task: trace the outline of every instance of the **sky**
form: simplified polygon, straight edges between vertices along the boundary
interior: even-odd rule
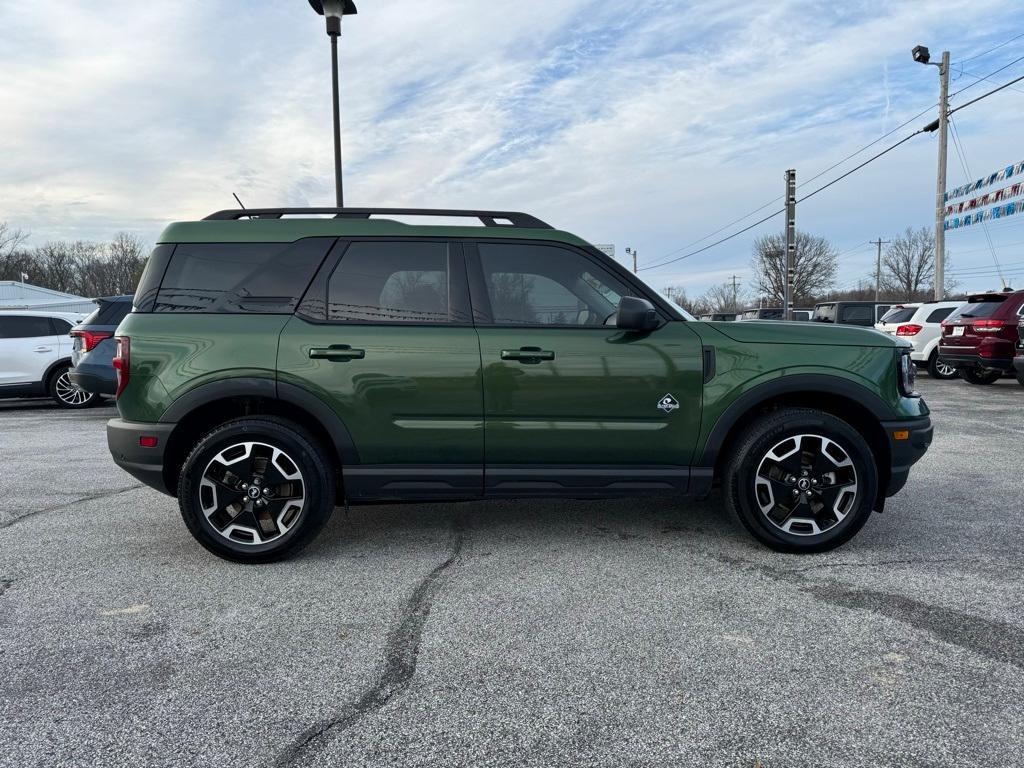
[[[928,45],[935,59],[950,49],[954,107],[1024,73],[1024,17],[1017,3],[1003,0],[808,1],[535,0],[501,3],[479,0],[357,0],[359,13],[344,20],[340,49],[346,201],[347,205],[521,209],[597,244],[614,244],[624,264],[626,246],[638,249],[642,276],[655,287],[683,286],[692,296],[735,275],[749,286],[752,240],[782,229],[782,216],[707,250],[663,267],[651,267],[709,244],[780,207],[787,167],[805,181],[927,109],[925,114],[866,152],[799,188],[804,195],[937,116],[938,70],[912,62],[910,50],[917,43]],[[30,246],[54,239],[105,239],[127,230],[153,243],[165,225],[234,206],[233,191],[250,207],[334,204],[329,45],[322,21],[303,0],[183,1],[66,0],[60,6],[0,0],[0,222],[30,232]],[[874,238],[891,239],[908,227],[933,226],[937,141],[933,133],[921,135],[797,207],[798,228],[829,238],[842,254],[838,288],[852,287],[874,272]],[[966,108],[954,118],[969,176],[950,142],[949,188],[1024,159],[1024,81]],[[948,233],[949,271],[965,291],[999,287],[992,249],[1014,287],[1024,286],[1024,215],[991,223],[984,227]],[[761,214],[701,239],[769,202]]]

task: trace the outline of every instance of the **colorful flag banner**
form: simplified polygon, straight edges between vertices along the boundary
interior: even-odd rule
[[[1024,181],[1012,185],[963,202],[951,204],[945,208],[945,217],[970,211],[1005,201],[1024,195]]]
[[[963,185],[945,193],[944,198],[944,203],[995,183],[1012,177],[1024,173],[1024,160],[1014,165],[1011,165],[991,175],[977,180],[968,184]]]
[[[963,216],[946,219],[944,226],[945,230],[957,229],[971,226],[985,221],[1003,218],[1024,212],[1024,201],[1017,201]]]

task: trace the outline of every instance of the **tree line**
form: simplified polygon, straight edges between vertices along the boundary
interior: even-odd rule
[[[689,297],[682,286],[669,286],[664,289],[666,295],[693,314],[734,313],[753,306],[783,307],[786,281],[785,233],[764,235],[754,242],[751,263],[754,278],[747,287],[729,283],[713,286],[698,297]],[[878,283],[880,300],[909,302],[930,299],[934,294],[935,262],[934,231],[924,227],[916,229],[908,227],[900,236],[894,238],[883,252]],[[798,231],[796,237],[794,307],[812,307],[820,301],[839,300],[874,300],[876,283],[874,270],[854,288],[836,289],[840,251],[826,238]],[[945,289],[947,293],[955,289],[957,282],[947,279]],[[947,253],[947,268],[950,261]]]
[[[130,294],[135,291],[150,250],[138,236],[126,232],[119,232],[108,242],[53,240],[32,248],[24,247],[29,234],[24,231],[10,228],[6,223],[0,222],[0,280],[22,281],[38,286],[85,297],[90,297]]]

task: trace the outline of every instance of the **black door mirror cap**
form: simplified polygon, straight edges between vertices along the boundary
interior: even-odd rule
[[[620,299],[616,315],[616,327],[620,330],[641,332],[653,330],[659,327],[660,321],[657,311],[650,301],[637,297],[625,296]]]

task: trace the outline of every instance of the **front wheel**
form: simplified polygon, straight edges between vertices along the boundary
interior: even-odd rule
[[[72,382],[69,375],[70,366],[64,365],[52,374],[49,381],[48,388],[49,395],[59,407],[67,409],[79,409],[89,407],[98,403],[101,399],[100,395],[82,389]]]
[[[957,378],[959,374],[957,368],[939,359],[937,349],[931,353],[928,362],[928,373],[931,378],[942,380],[947,380]]]
[[[1001,378],[1002,372],[998,370],[970,368],[964,368],[959,370],[962,378],[969,383],[975,385],[989,385],[994,383]]]
[[[812,409],[783,408],[760,417],[744,431],[733,445],[733,454],[725,473],[723,487],[727,508],[754,537],[772,549],[794,553],[822,552],[840,546],[857,533],[871,514],[878,489],[878,473],[871,451],[862,435],[844,421],[830,414]]]
[[[304,429],[287,420],[267,416],[232,420],[218,427],[200,439],[186,460],[179,477],[178,496],[181,513],[189,530],[201,545],[220,557],[239,562],[259,563],[276,561],[291,556],[309,543],[323,527],[333,512],[335,493],[332,471],[323,450]]]

